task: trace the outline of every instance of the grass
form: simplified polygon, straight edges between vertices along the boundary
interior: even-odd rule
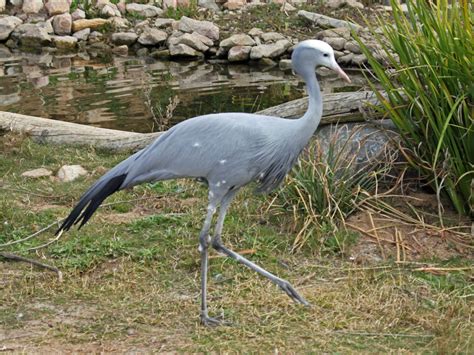
[[[206,189],[199,184],[187,181],[172,181],[139,187],[113,195],[84,228],[64,234],[58,242],[34,252],[27,252],[27,248],[40,245],[52,238],[52,231],[7,250],[59,266],[65,275],[61,284],[55,274],[22,264],[0,261],[0,322],[2,326],[1,345],[14,351],[109,352],[144,351],[223,352],[472,352],[472,273],[468,270],[471,260],[458,259],[447,262],[431,260],[432,264],[445,266],[453,269],[439,274],[427,273],[388,261],[375,265],[360,266],[332,254],[317,257],[306,248],[297,253],[289,253],[295,236],[285,232],[284,217],[267,212],[268,202],[246,190],[238,196],[229,213],[223,238],[225,243],[235,250],[251,250],[249,258],[290,281],[312,304],[311,308],[300,307],[265,280],[232,261],[212,254],[210,261],[209,301],[211,315],[221,314],[233,322],[233,326],[210,329],[199,326],[198,311],[200,266],[197,239],[205,208]],[[41,145],[13,136],[2,136],[0,156],[0,244],[26,236],[66,215],[79,196],[98,176],[125,156],[92,149]],[[32,180],[21,177],[23,171],[41,166],[56,171],[62,164],[84,165],[91,175],[71,183],[63,183],[47,178]]]
[[[388,72],[364,43],[358,40],[378,81],[378,89],[374,83],[370,84],[382,103],[380,111],[390,117],[400,132],[403,143],[403,152],[406,158],[424,177],[433,190],[440,196],[448,197],[451,203],[460,214],[474,217],[474,96],[472,61],[474,54],[474,15],[468,1],[450,2],[443,0],[435,3],[407,0],[408,14],[404,14],[397,4],[393,3],[393,24],[387,25],[381,18],[378,24],[383,32],[383,36],[379,35],[374,27],[370,27],[372,34],[376,39],[393,70]],[[387,99],[382,97],[381,90],[387,92]],[[443,215],[440,198],[439,217]]]

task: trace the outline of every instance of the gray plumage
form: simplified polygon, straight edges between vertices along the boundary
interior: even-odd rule
[[[297,45],[292,54],[293,70],[305,80],[309,98],[308,111],[299,119],[288,119],[245,113],[224,113],[199,116],[177,124],[155,140],[152,144],[121,162],[100,178],[81,198],[77,205],[63,223],[58,231],[67,230],[75,223],[85,224],[105,198],[116,191],[142,183],[177,178],[199,178],[207,181],[209,188],[209,203],[205,220],[199,239],[201,258],[201,286],[202,290],[201,311],[201,321],[208,326],[218,324],[219,320],[208,316],[206,295],[208,252],[209,245],[226,255],[239,261],[268,278],[282,289],[295,301],[307,305],[307,301],[297,293],[288,282],[275,276],[224,246],[221,241],[221,233],[227,208],[238,190],[252,181],[258,182],[257,192],[269,192],[280,184],[293,165],[318,126],[322,113],[322,99],[314,68],[322,64],[338,72],[346,81],[350,80],[336,63],[332,48],[324,42],[313,40],[306,40]],[[219,214],[215,226],[213,239],[209,235],[213,216],[219,207]]]

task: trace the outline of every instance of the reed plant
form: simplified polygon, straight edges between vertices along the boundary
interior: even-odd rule
[[[401,151],[411,165],[415,167],[438,195],[440,218],[443,213],[441,202],[443,195],[448,197],[454,207],[459,213],[474,217],[474,40],[473,32],[474,16],[473,6],[466,0],[454,1],[438,0],[438,2],[406,0],[408,12],[404,13],[398,3],[392,0],[392,21],[379,19],[378,28],[367,24],[381,51],[377,53],[372,46],[366,45],[361,39],[357,38],[363,52],[366,56],[377,81],[370,83],[382,104],[377,109],[390,118],[398,128],[402,141]],[[385,58],[382,65],[381,57]]]

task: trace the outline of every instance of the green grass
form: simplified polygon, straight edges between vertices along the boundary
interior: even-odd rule
[[[316,256],[306,249],[296,253],[289,252],[295,236],[286,232],[285,222],[292,216],[273,214],[265,197],[253,196],[250,190],[243,190],[230,209],[223,236],[224,243],[235,250],[250,250],[249,258],[289,281],[313,304],[311,308],[300,307],[270,283],[235,262],[211,253],[209,281],[210,315],[222,314],[234,325],[210,329],[200,326],[198,314],[200,265],[197,241],[205,209],[206,187],[190,181],[173,181],[143,186],[113,195],[80,231],[74,229],[46,248],[31,253],[25,249],[42,244],[53,238],[54,228],[32,240],[0,251],[9,251],[56,265],[65,275],[61,284],[55,274],[19,263],[0,261],[0,317],[2,346],[17,351],[100,352],[153,351],[206,352],[365,352],[472,352],[472,276],[471,261],[461,258],[445,262],[432,260],[431,264],[453,268],[441,274],[431,274],[388,262],[377,265],[359,266],[333,253]],[[24,237],[65,216],[83,191],[103,172],[126,156],[91,149],[40,145],[17,137],[3,136],[0,154],[0,244]],[[47,178],[32,180],[21,177],[22,171],[43,166],[54,171],[64,164],[82,164],[91,174],[72,183],[63,183]],[[327,239],[327,248],[338,249],[334,240]]]
[[[403,145],[402,152],[407,160],[416,168],[435,192],[448,198],[458,213],[474,218],[474,75],[472,59],[474,55],[474,13],[467,0],[451,2],[444,0],[433,3],[426,1],[407,1],[408,14],[406,14],[393,2],[393,23],[388,24],[381,19],[378,24],[383,32],[383,36],[377,33],[375,27],[369,27],[393,71],[387,71],[365,44],[358,40],[378,81],[370,84],[382,103],[380,111],[390,117],[400,132]],[[382,97],[381,90],[387,92],[387,98]],[[439,216],[443,215],[441,206]]]

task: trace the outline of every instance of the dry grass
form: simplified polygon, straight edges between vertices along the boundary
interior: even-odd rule
[[[473,276],[472,261],[461,254],[446,261],[438,259],[420,259],[417,264],[398,264],[389,258],[376,263],[360,265],[344,256],[325,255],[316,256],[305,249],[295,254],[290,251],[295,236],[287,234],[282,226],[286,219],[268,212],[266,202],[246,191],[239,195],[230,212],[226,224],[224,242],[236,250],[250,250],[249,258],[292,282],[311,303],[311,309],[298,306],[271,284],[234,262],[224,258],[210,258],[209,302],[211,315],[221,315],[232,322],[232,326],[207,329],[199,325],[198,310],[200,268],[196,237],[203,217],[205,189],[189,182],[175,183],[171,182],[122,192],[111,199],[109,207],[102,208],[84,229],[63,235],[59,241],[35,252],[25,252],[25,248],[47,242],[52,236],[46,233],[28,243],[8,250],[55,264],[65,273],[61,284],[54,274],[17,263],[0,262],[0,349],[21,352],[124,352],[128,351],[237,352],[416,352],[472,353],[474,332],[472,320]],[[1,152],[0,181],[0,243],[22,238],[65,215],[82,191],[97,177],[97,173],[71,184],[62,184],[52,180],[25,180],[19,173],[30,168],[44,166],[55,170],[63,163],[81,163],[93,172],[100,166],[111,166],[121,158],[88,149],[57,148],[10,140],[10,148]]]

